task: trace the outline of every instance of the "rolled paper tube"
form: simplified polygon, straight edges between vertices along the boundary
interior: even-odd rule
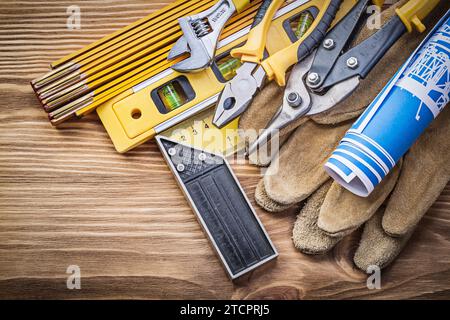
[[[368,196],[396,164],[423,132],[438,115],[450,100],[450,10],[445,15],[375,99],[347,132],[326,163],[324,168],[332,178],[344,187],[356,195],[364,197]]]

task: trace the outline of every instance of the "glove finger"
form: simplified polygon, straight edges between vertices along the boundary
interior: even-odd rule
[[[404,35],[396,42],[371,71],[366,78],[362,79],[359,86],[352,95],[328,111],[311,117],[315,122],[323,124],[333,124],[353,118],[357,117],[374,99],[396,72],[404,63],[421,42],[428,32],[420,34],[416,32],[411,32]],[[434,25],[442,16],[442,12],[446,12],[449,6],[449,1],[442,1],[424,21],[425,25],[430,26]],[[391,6],[381,13],[381,23],[383,24],[389,19],[396,14],[395,9],[408,1],[403,0]],[[355,42],[356,44],[367,38],[373,33],[379,29],[376,28],[370,29],[365,25]]]
[[[328,192],[320,212],[318,223],[319,228],[332,236],[343,236],[348,234],[355,230],[372,217],[392,191],[398,178],[402,163],[400,161],[380,184],[374,190],[369,197],[360,197],[350,192],[335,182],[333,184]]]
[[[331,185],[331,180],[322,186],[309,198],[304,206],[299,213],[293,229],[293,242],[295,247],[302,252],[308,254],[322,254],[327,252],[333,248],[342,238],[340,237],[332,237],[323,232],[317,225],[320,209],[328,191]]]
[[[269,212],[280,212],[284,211],[290,207],[291,207],[291,204],[285,205],[282,204],[275,201],[268,196],[265,190],[264,185],[264,181],[262,178],[257,185],[255,192],[255,199],[257,204],[264,209]]]
[[[365,272],[369,266],[378,266],[379,268],[383,268],[390,264],[399,254],[409,239],[412,233],[405,234],[403,237],[391,237],[385,233],[381,225],[382,217],[384,209],[380,208],[374,216],[365,224],[359,245],[356,251],[353,259],[356,266]]]
[[[264,188],[267,196],[276,202],[283,205],[292,205],[300,202],[305,199],[311,194],[329,178],[323,167],[327,159],[351,123],[347,123],[335,126],[327,126],[319,125],[311,121],[308,121],[294,132],[281,150],[279,156],[268,168],[264,177]]]
[[[382,225],[385,231],[392,236],[403,236],[412,231],[423,216],[439,196],[449,181],[450,175],[450,108],[448,105],[438,117],[434,120],[432,124],[419,138],[406,155],[399,180],[387,204],[385,214],[382,220]]]

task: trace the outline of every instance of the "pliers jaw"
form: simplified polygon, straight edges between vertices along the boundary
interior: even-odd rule
[[[250,99],[241,100],[237,101],[235,96],[231,87],[230,83],[227,83],[220,96],[213,119],[213,123],[216,127],[221,128],[225,126],[233,119],[239,116],[248,105],[250,101]]]
[[[266,76],[264,69],[259,64],[246,62],[238,69],[234,78],[226,84],[219,98],[214,117],[213,124],[220,128],[226,125],[245,111],[258,91],[262,88],[265,82]]]
[[[168,59],[171,60],[188,54],[189,57],[173,65],[171,68],[179,72],[197,72],[205,69],[212,63],[216,48],[219,36],[226,22],[236,10],[235,6],[231,0],[221,0],[209,9],[198,14],[187,17],[179,18],[179,22],[183,35],[174,45],[168,55]]]

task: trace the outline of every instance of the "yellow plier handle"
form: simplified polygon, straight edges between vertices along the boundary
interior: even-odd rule
[[[440,0],[410,0],[404,5],[400,8],[395,9],[397,14],[410,33],[414,29],[420,32],[424,32],[426,28],[422,21],[435,7],[439,4]]]
[[[291,45],[277,52],[265,60],[261,63],[269,80],[274,80],[281,86],[285,86],[286,80],[286,71],[292,66],[310,54],[323,39],[337,12],[341,4],[342,0],[324,0],[319,8],[319,13],[309,29],[301,38]]]
[[[259,9],[255,17],[249,33],[245,45],[234,49],[231,52],[231,57],[240,58],[242,62],[247,62],[260,63],[263,58],[266,41],[268,32],[272,18],[276,12],[281,6],[285,0],[264,0]]]

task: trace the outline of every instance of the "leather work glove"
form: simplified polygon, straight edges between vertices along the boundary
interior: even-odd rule
[[[450,174],[450,109],[446,108],[418,140],[405,156],[367,198],[358,197],[340,186],[329,177],[323,167],[328,158],[354,120],[371,102],[424,38],[425,34],[412,33],[404,35],[387,53],[352,95],[332,109],[309,119],[303,118],[280,131],[280,150],[277,163],[270,165],[256,188],[255,197],[258,204],[269,212],[279,212],[303,202],[293,229],[293,242],[297,249],[308,254],[321,254],[329,251],[344,237],[364,225],[361,240],[354,257],[355,265],[365,271],[371,264],[383,268],[395,259],[411,235],[418,222],[439,195],[449,180]],[[240,129],[261,129],[265,127],[282,102],[284,88],[280,88],[275,84],[269,84],[255,99],[240,121]],[[447,11],[449,4],[444,0],[425,21],[429,29],[438,21],[441,14]],[[386,21],[395,14],[393,6],[382,12],[382,22]],[[376,30],[363,29],[355,43],[360,42]],[[258,165],[267,165],[268,159],[253,159]],[[402,5],[407,1],[401,1],[396,5]]]

